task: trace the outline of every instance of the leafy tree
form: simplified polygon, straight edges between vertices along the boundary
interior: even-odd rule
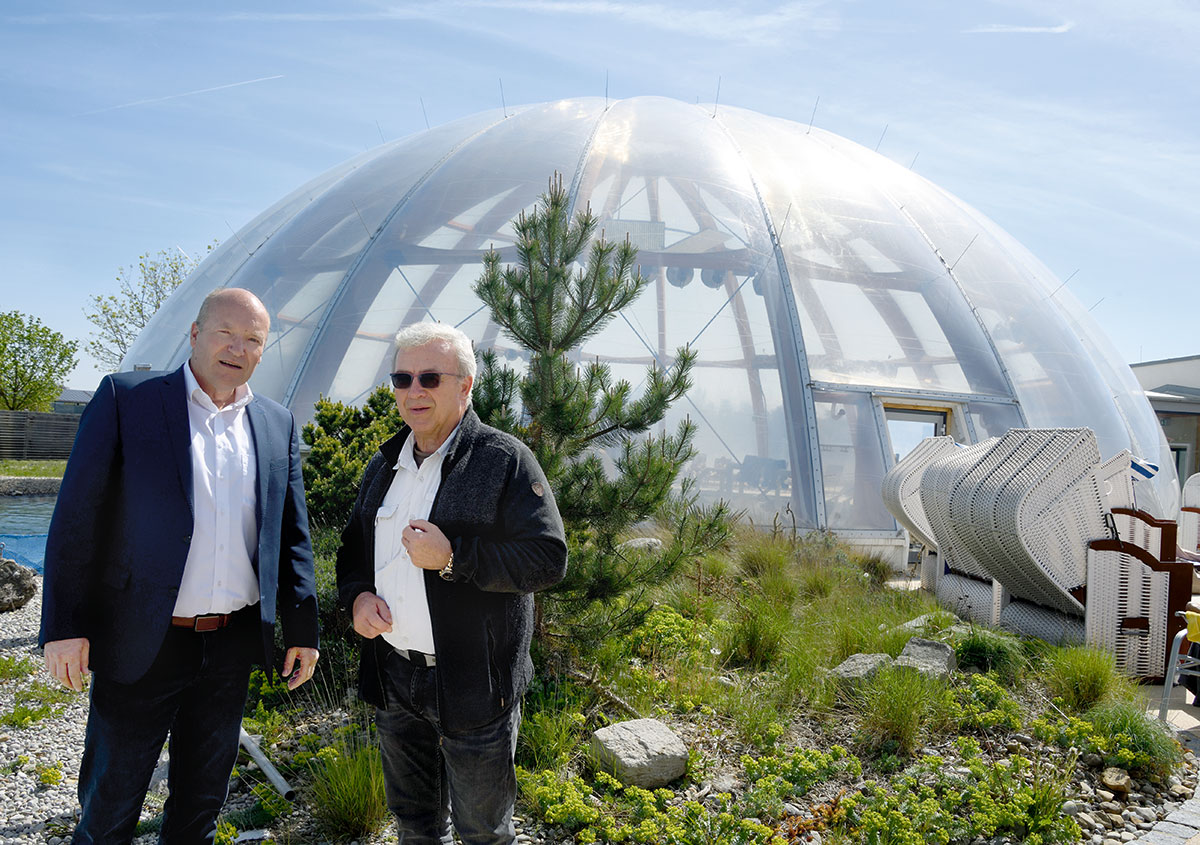
[[[144,254],[139,257],[137,267],[122,267],[117,271],[118,292],[114,295],[93,295],[90,300],[91,310],[85,309],[85,316],[96,328],[86,347],[87,352],[106,370],[115,372],[135,339],[166,299],[201,262],[178,250],[162,250],[156,255]],[[210,253],[217,244],[215,240],[205,251]]]
[[[547,607],[580,643],[592,642],[638,623],[646,611],[645,590],[670,576],[683,562],[694,559],[727,540],[732,520],[725,503],[700,508],[688,485],[675,489],[681,467],[693,457],[694,425],[686,418],[673,433],[647,434],[688,389],[696,353],[683,346],[666,369],[653,364],[647,369],[644,390],[636,397],[629,381],[614,379],[608,365],[597,361],[577,366],[569,356],[638,297],[649,281],[633,269],[637,251],[627,239],[619,244],[593,238],[598,222],[588,209],[570,219],[568,195],[557,173],[537,208],[515,220],[519,264],[503,268],[494,250],[484,258],[484,273],[473,288],[503,331],[529,353],[528,369],[523,375],[501,365],[495,353],[484,352],[473,403],[483,421],[514,434],[529,445],[549,478],[567,529],[570,558],[567,579],[547,595]],[[643,530],[638,524],[656,517],[667,536],[659,544],[625,542]],[[610,457],[615,471],[605,472],[604,454]]]
[[[63,335],[43,325],[38,318],[15,311],[0,313],[0,408],[11,410],[47,411],[61,391],[65,378],[76,365],[78,342],[66,340]]]
[[[311,519],[318,525],[341,528],[349,518],[366,465],[384,440],[400,429],[401,421],[392,391],[385,385],[374,391],[360,409],[323,398],[316,403],[314,420],[303,427],[302,438],[311,448],[303,467],[308,511]]]

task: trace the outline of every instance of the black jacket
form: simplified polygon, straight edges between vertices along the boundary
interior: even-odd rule
[[[556,584],[565,576],[567,553],[563,525],[546,478],[529,449],[513,437],[483,424],[469,406],[442,463],[442,479],[429,519],[451,540],[454,556],[454,580],[448,582],[433,571],[425,571],[425,583],[436,653],[439,706],[442,727],[448,734],[473,729],[493,721],[521,697],[533,674],[529,650],[533,626],[533,592]],[[337,557],[338,600],[349,609],[364,590],[374,592],[374,517],[394,477],[394,466],[409,430],[407,426],[383,444],[367,466]],[[384,706],[380,665],[392,647],[381,637],[362,641],[359,684],[360,697],[377,706]]]

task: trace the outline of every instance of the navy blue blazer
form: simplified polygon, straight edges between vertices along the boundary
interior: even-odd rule
[[[193,481],[185,379],[181,368],[171,372],[118,373],[105,377],[83,414],[52,517],[46,551],[40,643],[78,637],[90,638],[89,668],[124,684],[143,677],[159,650],[170,623],[190,543],[193,524]],[[291,413],[279,404],[258,395],[246,407],[257,458],[256,518],[259,544],[252,559],[260,590],[262,657],[271,666],[275,617],[280,616],[286,646],[317,647],[318,628],[313,559],[304,496],[297,426]]]

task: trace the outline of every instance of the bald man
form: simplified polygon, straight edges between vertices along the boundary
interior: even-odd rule
[[[287,648],[282,667],[290,689],[310,679],[319,654],[315,583],[295,419],[285,407],[252,393],[247,383],[262,357],[269,330],[269,312],[251,292],[233,288],[214,291],[204,301],[190,331],[191,359],[176,371],[119,373],[105,377],[83,415],[52,519],[46,551],[41,636],[47,668],[64,685],[82,691],[86,675],[94,674],[78,791],[82,813],[72,841],[77,844],[130,843],[163,742],[170,736],[169,792],[159,842],[183,845],[214,842],[217,815],[226,797],[252,662],[272,666],[275,615],[281,619]]]

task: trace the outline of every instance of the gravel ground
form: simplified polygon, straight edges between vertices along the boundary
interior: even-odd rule
[[[56,843],[68,841],[77,807],[76,786],[88,706],[86,695],[70,693],[66,704],[54,705],[62,711],[56,716],[35,721],[27,727],[0,726],[0,845],[15,845],[19,843]],[[0,713],[11,712],[19,696],[41,683],[53,690],[61,688],[44,669],[37,643],[41,604],[41,590],[24,608],[0,614],[0,657],[36,662],[37,669],[31,675],[0,681]],[[62,776],[57,783],[47,783],[56,772]]]
[[[68,842],[77,812],[77,778],[87,713],[87,694],[66,693],[54,714],[23,727],[0,725],[0,845],[57,845]],[[1115,796],[1099,783],[1099,766],[1079,764],[1074,794],[1063,808],[1081,823],[1084,844],[1107,845],[1135,841],[1184,843],[1200,830],[1200,802],[1192,797],[1196,789],[1197,759],[1189,753],[1183,770],[1162,787],[1135,783],[1132,795]],[[7,663],[24,659],[37,666],[34,672],[0,680],[0,713],[8,714],[31,692],[36,694],[27,706],[35,706],[46,697],[39,689],[61,690],[42,667],[37,641],[41,601],[40,593],[19,611],[0,613],[0,659]],[[700,792],[741,789],[736,761],[743,749],[714,725],[682,724],[674,726],[690,746],[701,750],[714,766]],[[320,845],[324,842],[301,798],[292,813],[279,823],[273,835],[280,842]],[[546,829],[518,818],[518,842],[549,845],[572,841],[564,830]],[[346,719],[345,713],[331,712],[311,715],[306,730],[326,734]],[[162,805],[165,782],[153,787],[142,814],[145,819],[155,816]],[[250,805],[254,798],[235,783],[225,811]],[[378,835],[351,845],[380,845],[397,841],[391,824]],[[151,845],[158,839],[155,833],[134,839],[135,845]],[[796,741],[814,745],[823,744],[818,737],[796,736]],[[1033,745],[1031,739],[1014,734],[1012,741]],[[1052,750],[1042,747],[1034,753],[1046,754]]]

